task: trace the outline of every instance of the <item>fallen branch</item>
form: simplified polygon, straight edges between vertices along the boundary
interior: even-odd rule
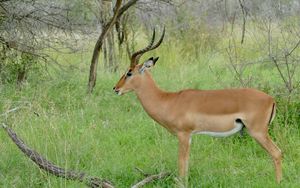
[[[97,177],[93,177],[89,176],[83,172],[78,172],[62,168],[55,165],[51,162],[46,159],[38,153],[26,145],[23,140],[21,140],[13,130],[3,123],[2,126],[12,140],[24,154],[34,162],[40,169],[45,170],[45,171],[58,177],[61,177],[70,180],[76,180],[80,182],[83,182],[90,187],[94,188],[98,187],[107,188],[114,188],[114,187],[111,182],[101,179]],[[143,174],[146,178],[132,186],[131,188],[138,188],[156,180],[165,178],[171,175],[171,174],[167,172],[163,172],[155,175],[150,175],[146,173],[145,173],[141,170],[142,169],[136,168],[139,172]]]
[[[143,186],[151,182],[156,180],[165,178],[171,175],[170,173],[166,172],[162,172],[160,173],[155,175],[151,175],[147,177],[141,181],[132,186],[131,188],[138,188]]]
[[[16,134],[13,130],[4,124],[1,125],[5,129],[9,136],[12,140],[24,154],[28,157],[36,164],[42,169],[51,174],[56,175],[54,176],[65,178],[71,180],[76,180],[82,182],[83,182],[87,185],[93,188],[99,187],[106,188],[113,188],[114,186],[109,182],[105,180],[101,180],[100,178],[96,177],[92,177],[82,172],[78,172],[61,168],[55,165],[46,159],[38,153],[32,149],[27,146]]]

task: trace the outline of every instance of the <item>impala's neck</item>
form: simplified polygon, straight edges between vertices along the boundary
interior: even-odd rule
[[[168,108],[168,101],[166,96],[170,95],[170,93],[162,91],[162,90],[158,88],[148,71],[145,71],[140,83],[138,87],[136,89],[135,87],[135,92],[142,105],[145,110],[152,118],[160,123],[164,124],[165,120],[162,118],[166,116],[167,111],[166,108]]]

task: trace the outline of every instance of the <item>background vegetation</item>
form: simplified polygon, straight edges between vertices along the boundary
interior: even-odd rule
[[[161,57],[152,71],[153,76],[159,86],[165,90],[174,91],[186,88],[211,89],[250,87],[259,89],[275,97],[278,106],[276,120],[270,125],[270,134],[283,152],[283,181],[279,186],[275,182],[272,161],[264,150],[248,135],[242,138],[238,135],[223,139],[212,138],[207,136],[194,136],[192,144],[189,177],[190,187],[299,187],[300,183],[300,67],[300,19],[299,14],[300,4],[297,0],[255,1],[218,0],[210,1],[139,1],[125,13],[120,22],[121,34],[115,27],[105,40],[99,60],[97,84],[91,95],[86,93],[89,69],[94,45],[103,25],[111,17],[113,1],[52,1],[54,2],[28,0],[22,2],[9,0],[0,2],[0,43],[0,101],[1,121],[11,126],[26,143],[50,160],[64,168],[78,170],[110,180],[118,187],[128,187],[143,177],[133,168],[138,167],[149,173],[168,171],[174,173],[168,179],[150,185],[147,187],[172,187],[176,184],[174,180],[177,173],[177,139],[147,116],[133,93],[119,97],[113,93],[112,88],[129,64],[128,53],[145,46],[154,26],[157,30],[166,25],[166,36],[164,42],[159,49],[146,55],[145,59],[155,55]],[[0,131],[0,187],[83,187],[85,185],[52,176],[40,170],[20,152],[10,140],[4,131]],[[13,113],[5,114],[9,109],[21,108]]]

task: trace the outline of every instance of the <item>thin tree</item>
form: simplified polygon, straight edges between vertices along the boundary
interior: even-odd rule
[[[97,77],[97,68],[100,51],[102,48],[103,42],[108,33],[110,32],[117,20],[121,17],[124,12],[128,10],[131,6],[135,4],[138,0],[131,0],[121,7],[122,1],[123,0],[117,0],[114,9],[114,13],[112,18],[106,23],[102,29],[102,31],[95,45],[93,52],[90,68],[89,79],[88,84],[88,88],[87,92],[91,94],[95,86]]]

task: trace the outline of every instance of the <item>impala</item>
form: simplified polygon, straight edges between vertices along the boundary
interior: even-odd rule
[[[155,29],[151,41],[147,47],[132,54],[130,65],[126,72],[120,79],[114,88],[115,93],[119,95],[132,91],[134,91],[138,99],[149,116],[173,134],[177,136],[179,145],[178,154],[179,176],[184,179],[187,185],[188,161],[192,134],[205,134],[218,137],[226,137],[234,134],[240,131],[245,127],[250,135],[269,153],[273,160],[275,168],[276,179],[279,184],[282,178],[282,172],[281,163],[282,155],[280,150],[272,141],[268,133],[268,126],[275,116],[276,104],[272,97],[263,92],[253,89],[234,89],[212,90],[202,90],[188,89],[175,92],[167,92],[160,89],[154,82],[148,69],[154,66],[158,59],[152,57],[142,64],[138,64],[141,56],[145,53],[158,47],[163,41],[165,30],[157,43],[153,45],[155,38]]]

